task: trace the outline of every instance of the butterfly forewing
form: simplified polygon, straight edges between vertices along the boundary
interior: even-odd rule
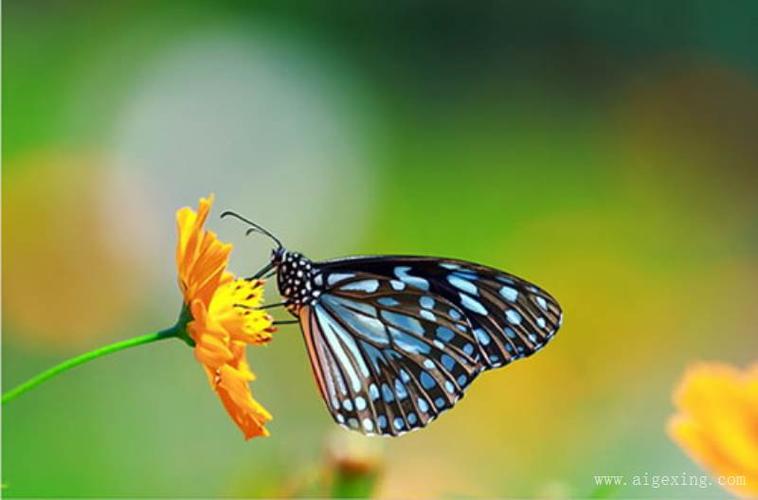
[[[351,269],[406,283],[411,288],[418,288],[434,296],[441,296],[455,304],[463,311],[473,330],[476,342],[483,355],[482,363],[489,368],[502,366],[516,359],[530,355],[542,348],[560,327],[562,316],[560,307],[551,295],[531,283],[512,275],[489,267],[458,260],[420,257],[389,256],[385,257],[360,257],[324,262],[318,267],[326,277],[333,273],[341,276],[348,275]]]
[[[463,265],[449,262],[442,265],[448,272],[442,285],[447,289],[447,293],[457,297],[467,310],[467,315],[472,324],[477,342],[484,354],[483,362],[490,368],[502,366],[516,359],[530,355],[542,348],[558,330],[561,320],[561,311],[557,303],[548,293],[529,283],[514,276],[481,266]]]

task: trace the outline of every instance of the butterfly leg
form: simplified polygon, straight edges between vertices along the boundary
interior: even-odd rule
[[[275,321],[274,320],[273,325],[284,325],[295,324],[299,323],[299,320],[281,320],[277,321]]]
[[[275,303],[262,306],[257,309],[267,309],[279,307],[286,306],[286,303],[284,302],[279,302],[281,303]]]

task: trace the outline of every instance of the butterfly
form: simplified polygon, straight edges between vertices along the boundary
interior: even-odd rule
[[[537,352],[553,337],[562,324],[562,311],[556,300],[544,290],[527,281],[494,268],[455,259],[395,255],[351,257],[315,262],[300,253],[288,251],[273,234],[242,216],[228,211],[221,216],[231,215],[249,224],[248,234],[258,232],[270,237],[277,245],[268,264],[250,279],[275,276],[284,307],[297,319],[289,322],[299,323],[320,394],[334,420],[344,427],[369,435],[397,436],[426,426],[445,411],[453,407],[476,377],[484,371],[500,367]]]

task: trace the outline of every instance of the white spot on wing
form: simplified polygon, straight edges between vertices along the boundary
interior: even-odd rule
[[[506,319],[512,324],[518,325],[520,324],[522,319],[520,314],[516,310],[512,309],[510,309],[506,311]]]
[[[539,306],[544,310],[547,311],[547,301],[541,296],[536,295],[535,294],[534,299]]]
[[[429,290],[429,283],[426,279],[419,277],[409,275],[408,272],[412,269],[408,266],[397,266],[394,270],[396,277],[408,285],[422,290]]]
[[[447,278],[448,282],[460,290],[472,295],[477,295],[478,291],[477,287],[469,281],[458,276],[450,274]]]
[[[459,293],[462,305],[466,308],[472,311],[482,315],[487,315],[487,311],[481,303],[468,295],[463,293]]]
[[[518,297],[518,292],[515,288],[508,286],[504,286],[499,290],[500,295],[510,302],[515,302]]]
[[[440,266],[446,269],[453,270],[460,268],[461,267],[457,264],[451,263],[444,263],[444,262],[439,264]]]
[[[328,275],[327,280],[327,285],[332,286],[341,281],[351,278],[355,276],[353,273],[333,273]]]
[[[340,287],[340,290],[347,291],[360,291],[370,293],[375,292],[379,288],[379,284],[378,280],[362,280],[349,283]]]

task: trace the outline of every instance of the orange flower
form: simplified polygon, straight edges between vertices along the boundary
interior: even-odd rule
[[[679,413],[671,418],[668,425],[669,435],[697,462],[717,477],[717,483],[736,495],[751,497],[758,496],[758,363],[743,372],[723,363],[701,363],[690,368],[675,393],[674,401]]]
[[[259,308],[263,301],[263,280],[250,282],[236,278],[226,270],[232,245],[220,242],[214,233],[203,229],[213,201],[212,197],[201,199],[197,213],[187,206],[177,211],[178,243],[176,252],[179,286],[184,298],[185,312],[190,314],[187,331],[194,345],[196,359],[203,365],[212,388],[218,395],[227,412],[242,431],[246,439],[269,435],[264,423],[271,421],[271,416],[252,396],[248,383],[255,378],[246,360],[245,349],[247,344],[259,345],[269,342],[274,330],[271,317]]]

